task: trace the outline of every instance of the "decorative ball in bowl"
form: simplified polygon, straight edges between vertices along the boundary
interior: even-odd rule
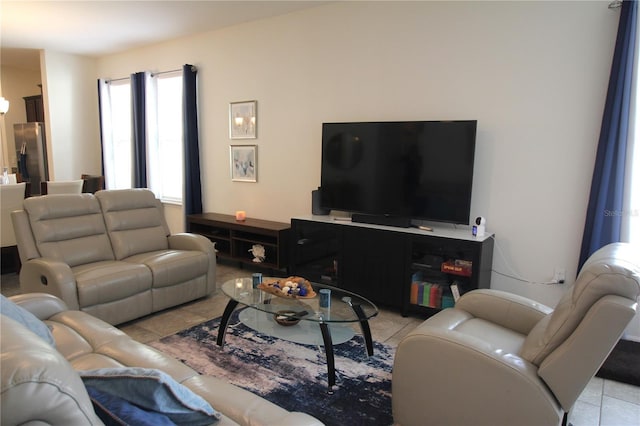
[[[283,310],[275,313],[274,318],[277,323],[284,326],[291,326],[296,324],[301,320],[298,318],[290,316],[297,312],[290,310]]]

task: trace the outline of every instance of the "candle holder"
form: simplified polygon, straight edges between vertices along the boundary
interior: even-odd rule
[[[242,278],[236,278],[235,287],[235,292],[234,292],[236,297],[240,297],[241,296],[244,289],[244,285],[243,280]]]
[[[236,221],[245,221],[246,219],[246,212],[244,211],[236,211],[235,215]]]

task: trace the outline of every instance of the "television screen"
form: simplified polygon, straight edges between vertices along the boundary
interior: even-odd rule
[[[383,216],[391,216],[465,224],[469,221],[477,120],[463,121],[428,121],[324,123],[322,131],[322,150],[321,181],[322,207],[328,209]]]

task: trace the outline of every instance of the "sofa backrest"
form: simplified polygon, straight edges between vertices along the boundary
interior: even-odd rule
[[[103,214],[106,227],[116,259],[121,260],[136,254],[168,249],[169,229],[165,219],[161,203],[149,189],[124,189],[122,190],[107,190],[95,192],[95,196],[98,200]]]
[[[572,288],[568,289],[553,311],[537,323],[525,339],[520,354],[523,358],[538,366],[538,374],[553,393],[556,399],[565,411],[569,410],[610,353],[637,311],[640,288],[640,248],[626,243],[614,243],[606,246],[595,252],[585,263]]]
[[[39,255],[66,263],[71,267],[92,262],[115,259],[113,253],[98,201],[92,194],[64,194],[28,198],[24,200],[23,207],[29,222],[29,231],[23,227],[16,228],[16,232],[31,232],[32,240]],[[22,256],[23,247],[20,246],[21,242],[30,240],[28,235],[23,238],[18,237],[18,246]],[[25,251],[32,255],[28,258],[33,258],[33,250],[28,249],[30,245],[25,244]]]
[[[620,296],[636,302],[640,294],[640,252],[637,247],[627,244],[609,244],[595,252],[585,263],[572,288],[568,289],[553,311],[539,322],[528,335],[521,350],[521,356],[534,364],[539,366],[545,358],[569,338],[579,325],[589,310],[601,299],[607,296]]]

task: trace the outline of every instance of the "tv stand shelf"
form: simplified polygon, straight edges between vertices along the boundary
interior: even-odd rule
[[[453,296],[450,285],[455,284],[460,293],[479,288],[489,288],[490,283],[494,240],[491,235],[472,237],[470,229],[453,229],[444,225],[427,231],[416,228],[402,228],[339,220],[331,216],[305,216],[291,219],[291,273],[315,281],[322,282],[358,293],[378,304],[400,309],[404,316],[412,312],[430,315],[451,304]]]
[[[187,231],[205,236],[215,243],[218,257],[260,267],[280,270],[288,268],[288,248],[290,224],[250,218],[243,221],[237,221],[233,215],[213,213],[187,215]],[[265,247],[266,260],[259,263],[253,262],[253,255],[250,251],[255,244],[259,244]]]

